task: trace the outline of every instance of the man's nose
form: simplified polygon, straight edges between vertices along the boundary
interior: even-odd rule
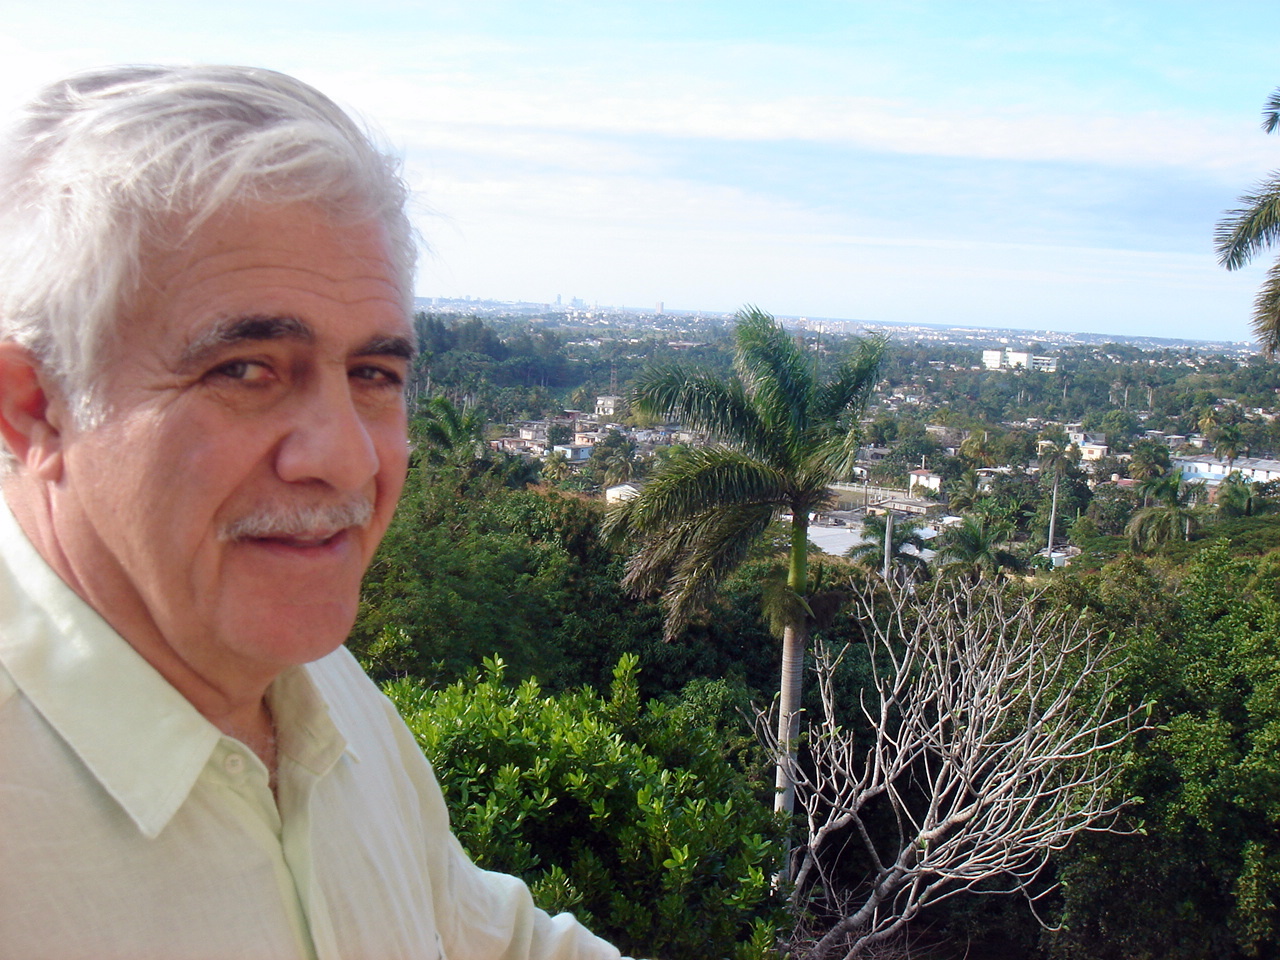
[[[322,482],[338,491],[351,492],[362,490],[377,473],[379,466],[377,451],[368,425],[356,403],[344,370],[340,380],[335,376],[323,377],[295,398],[289,429],[277,452],[277,475],[289,483]]]

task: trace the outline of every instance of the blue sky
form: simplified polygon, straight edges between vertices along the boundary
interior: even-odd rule
[[[40,83],[80,68],[116,61],[228,61],[275,67],[310,81],[375,124],[400,154],[418,196],[418,223],[430,247],[419,269],[418,294],[549,301],[558,294],[613,305],[728,311],[752,302],[779,314],[1201,338],[1248,339],[1250,303],[1269,258],[1235,275],[1218,268],[1210,245],[1214,223],[1239,195],[1280,165],[1280,138],[1259,131],[1260,107],[1280,81],[1280,4],[1230,2],[845,2],[457,0],[453,2],[266,0],[186,6],[147,0],[0,2],[0,108],[11,109]]]

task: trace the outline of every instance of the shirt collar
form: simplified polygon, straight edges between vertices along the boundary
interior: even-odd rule
[[[95,610],[74,592],[39,555],[0,496],[0,662],[18,688],[147,837],[157,837],[188,796],[222,734],[124,640]],[[346,746],[305,668],[296,668],[276,679],[270,701],[278,725],[281,751],[319,775],[331,768]]]
[[[277,744],[281,758],[289,758],[319,777],[327,773],[345,751],[356,759],[353,751],[331,717],[328,706],[313,680],[309,667],[296,667],[281,673],[268,692],[268,701],[277,729]],[[333,657],[343,655],[344,651],[340,649],[328,656]]]

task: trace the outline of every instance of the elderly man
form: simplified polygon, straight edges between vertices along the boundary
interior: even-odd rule
[[[0,431],[5,455],[0,536],[0,953],[9,958],[353,958],[617,958],[617,951],[567,917],[538,912],[520,881],[476,869],[450,833],[439,787],[409,733],[342,645],[355,617],[360,580],[393,513],[407,465],[406,415],[402,387],[414,347],[409,315],[414,249],[396,169],[330,100],[291,78],[257,69],[124,67],[83,74],[45,90],[22,115],[0,167]]]

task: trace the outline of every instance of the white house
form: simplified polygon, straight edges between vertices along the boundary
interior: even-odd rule
[[[591,446],[572,444],[558,444],[553,447],[553,452],[558,452],[563,454],[570,463],[581,463],[586,461],[590,458],[592,450]]]
[[[637,496],[641,488],[640,484],[631,482],[627,482],[606,488],[605,493],[605,499],[607,503],[614,503],[629,500]]]
[[[1263,482],[1280,479],[1280,461],[1267,459],[1242,457],[1236,459],[1232,465],[1211,455],[1201,455],[1190,457],[1172,457],[1173,467],[1179,471],[1184,480],[1205,482],[1208,486],[1215,486],[1227,477],[1231,470],[1240,473],[1243,478],[1252,482]]]
[[[908,497],[917,497],[919,491],[926,490],[936,494],[941,492],[942,476],[925,469],[917,469],[909,472]]]
[[[1081,457],[1082,461],[1097,461],[1106,457],[1109,452],[1109,447],[1106,443],[1090,442],[1080,444]]]

